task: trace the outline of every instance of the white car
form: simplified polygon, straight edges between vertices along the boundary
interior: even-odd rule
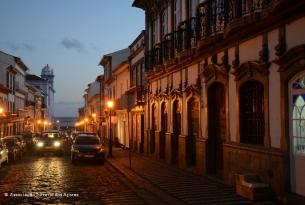
[[[8,157],[9,159],[8,154],[8,148],[7,150],[6,146],[2,141],[1,139],[0,142],[0,168],[3,162],[9,163],[8,162]]]

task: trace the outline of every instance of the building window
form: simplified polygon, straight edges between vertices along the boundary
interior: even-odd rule
[[[155,20],[152,21],[151,32],[151,47],[153,48],[156,43],[156,35],[157,21]]]
[[[161,39],[165,38],[164,37],[164,35],[166,35],[168,31],[167,29],[168,27],[168,20],[167,9],[164,9],[163,13],[162,11],[161,20],[161,30],[160,35],[161,33]]]
[[[293,106],[292,121],[293,147],[294,154],[305,155],[305,76],[303,76],[303,77],[296,80],[292,85],[292,96]]]
[[[187,14],[188,18],[195,17],[196,15],[197,0],[188,0],[187,3]]]
[[[182,0],[175,0],[174,5],[174,30],[176,29],[181,20],[180,19],[180,12],[181,14],[180,10],[180,6],[181,4],[180,1]]]
[[[137,85],[136,84],[136,66],[134,66],[131,71],[131,86]]]
[[[243,84],[240,88],[240,97],[239,102],[240,110],[240,137],[241,135],[240,142],[244,143],[256,145],[264,145],[265,122],[264,117],[264,86],[260,82],[253,80],[252,81],[248,81]]]

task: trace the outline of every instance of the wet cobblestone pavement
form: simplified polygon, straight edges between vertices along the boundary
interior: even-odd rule
[[[143,200],[128,186],[128,182],[125,182],[123,177],[107,164],[103,165],[82,162],[75,165],[70,162],[69,156],[58,157],[49,155],[39,157],[28,155],[19,161],[3,166],[0,170],[0,204],[87,204],[145,204]]]

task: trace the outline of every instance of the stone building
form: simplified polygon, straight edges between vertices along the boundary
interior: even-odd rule
[[[279,199],[285,199],[289,193],[305,196],[305,134],[304,130],[305,106],[305,1],[291,0],[253,0],[249,1],[223,0],[135,0],[132,5],[143,9],[146,15],[145,52],[145,65],[148,85],[145,102],[146,127],[145,150],[152,156],[177,165],[184,169],[218,178],[229,184],[234,184],[235,173],[255,173],[266,183],[270,184]]]
[[[128,65],[129,47],[121,50],[111,53],[104,55],[100,61],[99,65],[103,66],[104,70],[104,101],[106,102],[110,100],[114,101],[114,108],[115,112],[112,111],[111,127],[111,131],[112,139],[119,144],[127,146],[129,145],[128,135],[127,114],[127,110],[126,103],[123,103],[123,97],[129,86],[129,74]],[[109,111],[106,106],[104,107],[105,113],[105,120],[104,125],[106,125],[104,132],[106,138],[109,138]]]
[[[142,31],[132,43],[129,47],[130,51],[129,61],[130,85],[126,94],[129,96],[129,105],[131,114],[130,115],[131,131],[130,136],[131,134],[131,149],[138,152],[143,153],[144,151],[144,130],[145,126],[144,105],[144,100],[145,78],[144,53],[144,41],[145,31]]]

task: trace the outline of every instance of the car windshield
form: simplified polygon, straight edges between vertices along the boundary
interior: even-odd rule
[[[78,145],[94,145],[99,144],[99,139],[95,137],[91,137],[81,136],[82,137],[77,137],[75,141],[75,144]]]
[[[59,135],[56,133],[43,133],[42,136],[42,138],[47,139],[55,139],[59,138]]]
[[[4,139],[3,142],[8,146],[14,146],[15,144],[15,140],[13,139]]]

